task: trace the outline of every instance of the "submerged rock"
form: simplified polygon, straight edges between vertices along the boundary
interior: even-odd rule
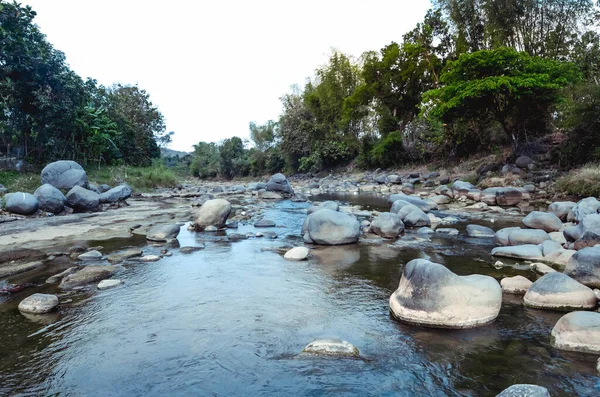
[[[131,258],[138,257],[139,257],[143,255],[143,251],[139,249],[129,249],[127,250],[118,252],[110,254],[106,259],[110,262],[120,262]]]
[[[286,252],[284,256],[284,259],[292,261],[300,261],[306,259],[308,256],[309,252],[308,248],[304,247],[295,247]]]
[[[225,224],[231,212],[231,205],[229,201],[222,199],[215,199],[211,200],[207,200],[197,212],[195,216],[195,227],[197,231],[202,231],[208,226],[223,227]]]
[[[269,219],[263,219],[265,218],[261,219],[254,224],[254,227],[258,228],[265,227],[275,227],[276,225],[274,221]]]
[[[334,211],[327,209],[323,209],[308,216],[306,227],[310,240],[318,244],[331,245],[337,245],[354,243],[359,240],[360,232],[360,225],[357,219],[351,215]]]
[[[554,327],[551,333],[551,342],[554,347],[564,350],[600,354],[600,312],[575,311],[567,314],[560,318]]]
[[[79,286],[99,281],[111,277],[116,272],[116,268],[113,266],[87,266],[75,273],[65,277],[60,284],[59,287],[63,289],[70,289]]]
[[[502,291],[497,281],[491,277],[482,275],[458,276],[442,265],[422,259],[415,259],[406,264],[398,289],[392,295],[390,299],[390,308],[393,315],[398,320],[411,324],[431,327],[446,328],[472,328],[492,322],[499,315],[502,299]]]
[[[56,295],[36,293],[21,301],[18,306],[19,311],[26,313],[35,314],[41,314],[50,312],[54,310],[58,307],[59,303],[59,299]]]
[[[41,183],[44,184],[48,183],[59,189],[70,190],[75,186],[86,187],[88,183],[88,179],[83,167],[74,161],[66,160],[61,160],[49,164],[41,171]]]
[[[302,353],[314,355],[348,356],[355,357],[359,356],[359,350],[349,342],[339,339],[325,339],[321,340],[316,340],[307,345],[303,350]]]
[[[529,307],[541,309],[566,310],[591,309],[595,307],[597,302],[597,298],[592,290],[562,273],[556,272],[552,272],[543,276],[532,284],[524,297],[524,305]]]
[[[533,282],[522,276],[518,275],[516,276],[503,278],[500,283],[503,291],[505,293],[513,294],[524,295],[531,286]]]

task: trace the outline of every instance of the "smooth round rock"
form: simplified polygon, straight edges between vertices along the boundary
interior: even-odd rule
[[[139,258],[139,261],[144,262],[155,262],[160,260],[161,258],[161,256],[157,255],[146,255]]]
[[[516,276],[503,278],[500,283],[503,292],[511,294],[524,295],[531,286],[533,282],[522,276],[518,275]]]
[[[545,230],[543,231],[549,232],[554,232],[558,231],[563,227],[562,222],[555,214],[551,213],[544,212],[538,211],[532,211],[522,220],[523,224],[529,228]]]
[[[479,225],[469,224],[471,225],[467,225],[466,230],[467,236],[475,238],[493,238],[495,237],[495,233],[491,228]]]
[[[360,225],[357,219],[351,215],[327,209],[323,209],[308,216],[306,228],[310,238],[314,242],[318,244],[331,245],[338,245],[354,243],[358,241],[360,234]]]
[[[499,394],[495,397],[551,397],[549,391],[544,387],[539,386],[530,384],[516,384],[511,386],[504,390]]]
[[[94,211],[98,209],[100,202],[100,195],[97,193],[86,189],[78,185],[77,185],[70,189],[66,196],[68,206],[74,209],[74,210],[82,212],[87,211]]]
[[[536,280],[528,290],[524,297],[524,305],[532,308],[557,310],[566,311],[596,308],[597,300],[593,290],[581,284],[563,273],[555,272],[551,272]]]
[[[77,257],[80,260],[86,261],[89,260],[98,260],[102,258],[102,253],[96,250],[91,250],[82,254]]]
[[[339,339],[325,339],[321,340],[316,340],[307,345],[303,350],[302,353],[314,355],[348,356],[355,357],[359,356],[359,350],[349,342]]]
[[[49,294],[36,293],[21,301],[18,306],[19,311],[26,313],[35,314],[41,314],[50,312],[57,308],[59,304],[59,300],[57,296]]]
[[[511,231],[508,235],[509,245],[514,246],[522,245],[527,244],[540,244],[546,240],[552,240],[548,233],[543,230],[537,229],[519,229]]]
[[[44,184],[34,191],[34,195],[37,199],[39,203],[40,207],[43,211],[49,212],[57,214],[63,211],[67,200],[63,193],[58,189],[50,184]]]
[[[200,207],[195,216],[195,227],[197,231],[202,231],[208,226],[223,227],[225,224],[231,212],[231,205],[229,201],[222,199],[216,199],[212,200],[208,200]]]
[[[275,227],[276,225],[277,224],[273,221],[269,219],[261,219],[254,224],[254,227],[260,228],[261,227]]]
[[[404,224],[401,219],[400,216],[394,213],[386,212],[380,214],[370,223],[370,230],[374,233],[382,237],[387,238],[395,238],[404,231]]]
[[[589,287],[600,288],[600,246],[596,246],[592,247],[586,247],[576,252],[567,263],[565,268],[564,273],[581,283]]]
[[[99,290],[103,290],[107,289],[112,288],[121,284],[122,284],[122,281],[118,279],[107,279],[109,280],[104,280],[100,281],[97,287]]]
[[[48,183],[59,189],[69,190],[76,186],[84,187],[87,186],[88,182],[87,176],[83,168],[76,162],[68,160],[61,160],[49,164],[41,171],[41,183],[44,184]]]
[[[551,333],[551,342],[554,347],[564,350],[600,354],[600,313],[596,312],[580,311],[575,311],[567,314],[560,318],[554,327]]]
[[[501,288],[497,281],[492,277],[481,275],[458,276],[442,265],[422,259],[415,259],[406,264],[398,289],[390,296],[390,309],[393,316],[400,321],[416,325],[440,328],[471,328],[490,323],[498,316],[502,301],[502,293]]]
[[[295,247],[286,252],[284,256],[284,259],[292,261],[299,261],[307,259],[309,251],[308,248],[304,247]]]
[[[158,225],[153,227],[147,232],[146,237],[147,240],[159,242],[165,242],[169,240],[175,239],[178,235],[180,231],[181,227],[179,224],[168,224],[164,225]]]
[[[38,201],[36,197],[30,193],[17,192],[13,193],[9,193],[5,195],[5,207],[8,212],[21,215],[31,215],[37,212],[40,206]]]

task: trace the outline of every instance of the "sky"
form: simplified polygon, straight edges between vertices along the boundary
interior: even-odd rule
[[[421,21],[430,5],[429,0],[344,0],[275,0],[228,1],[182,0],[158,1],[150,0],[25,0],[21,3],[29,5],[38,13],[35,21],[51,43],[65,54],[70,67],[83,78],[93,77],[102,85],[123,84],[137,84],[148,92],[152,101],[164,115],[168,131],[175,131],[170,149],[188,151],[199,141],[215,142],[234,136],[249,137],[248,122],[263,123],[270,119],[277,119],[282,109],[279,98],[297,84],[302,87],[317,67],[325,64],[333,48],[356,57],[369,50],[378,50],[393,41],[401,41],[403,35]]]

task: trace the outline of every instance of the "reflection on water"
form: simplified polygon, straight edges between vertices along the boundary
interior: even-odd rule
[[[299,232],[307,205],[285,201],[266,211],[264,216],[277,221],[278,240],[254,238],[233,243],[183,229],[179,238],[181,247],[205,243],[207,248],[183,256],[172,247],[173,256],[154,263],[127,265],[119,275],[125,284],[114,289],[88,294],[82,291],[53,318],[28,319],[18,313],[16,306],[31,290],[16,295],[0,306],[0,395],[307,395],[401,395],[405,396],[494,395],[512,383],[535,383],[549,388],[553,396],[599,394],[600,386],[595,369],[596,356],[560,352],[549,346],[549,332],[561,314],[522,308],[519,298],[506,298],[498,320],[488,326],[471,330],[437,330],[403,325],[389,318],[388,298],[398,284],[404,264],[415,257],[428,257],[460,274],[483,273],[498,278],[520,274],[532,279],[536,276],[524,267],[495,269],[489,240],[434,235],[412,241],[410,232],[401,245],[391,241],[335,247],[313,247],[310,261],[289,263],[271,249],[300,244]],[[341,337],[357,345],[366,360],[295,357],[314,338]],[[341,199],[377,208],[381,201],[364,204],[374,196],[352,196]],[[254,231],[253,226],[242,226],[238,232]],[[55,287],[43,287],[41,291],[56,292]]]

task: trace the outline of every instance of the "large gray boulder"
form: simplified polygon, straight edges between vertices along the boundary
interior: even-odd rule
[[[314,243],[326,245],[338,245],[354,243],[359,240],[360,232],[360,224],[356,218],[348,214],[326,209],[324,209],[309,215],[306,225],[306,230],[310,238]]]
[[[370,231],[382,237],[387,238],[395,238],[404,231],[404,224],[401,219],[397,214],[386,212],[379,214],[372,222],[370,226]]]
[[[546,240],[551,240],[550,235],[546,232],[542,230],[538,229],[518,229],[520,230],[515,230],[509,233],[508,237],[509,245],[515,246],[519,245],[530,244],[540,244]]]
[[[576,311],[567,314],[560,318],[554,327],[551,333],[551,342],[554,347],[564,350],[598,354],[600,351],[600,313],[596,312]]]
[[[16,214],[25,215],[31,215],[37,212],[39,208],[39,203],[36,197],[30,193],[16,192],[14,193],[9,193],[5,195],[5,208],[8,212]]]
[[[466,230],[467,236],[477,238],[493,238],[495,237],[495,233],[491,228],[479,225],[469,224],[471,225],[467,225]]]
[[[316,340],[307,345],[303,350],[301,354],[316,355],[339,356],[344,357],[359,357],[359,350],[349,342],[339,339],[324,339],[322,340]]]
[[[466,197],[469,191],[475,188],[473,184],[459,180],[456,181],[452,183],[452,190],[458,193],[458,195]]]
[[[409,212],[406,216],[402,218],[405,225],[409,227],[416,227],[431,226],[431,220],[427,214],[420,209],[416,208]]]
[[[231,205],[228,200],[220,199],[215,199],[213,200],[208,200],[200,207],[195,216],[195,227],[197,231],[201,231],[208,226],[223,227],[231,212]]]
[[[318,205],[313,205],[312,207],[308,208],[307,213],[310,214],[323,209],[329,209],[335,211],[339,211],[339,205],[337,202],[333,201],[326,201],[324,202],[323,202]]]
[[[394,194],[389,196],[388,203],[392,204],[392,208],[389,212],[397,212],[400,208],[395,211],[394,203],[399,200],[409,203],[416,206],[420,209],[425,212],[429,212],[431,209],[430,205],[427,202],[420,198],[415,196],[411,196],[403,194]]]
[[[175,239],[178,235],[182,226],[178,224],[164,224],[162,225],[158,225],[153,227],[148,231],[146,235],[146,239],[150,241],[161,242],[166,242]]]
[[[592,214],[598,214],[600,207],[600,201],[593,197],[589,197],[579,201],[576,205],[567,216],[567,221],[577,222],[581,222],[585,216]]]
[[[594,246],[581,249],[574,254],[567,263],[563,273],[589,287],[600,288],[600,246]]]
[[[50,312],[56,309],[59,304],[59,300],[57,296],[49,294],[36,293],[31,295],[20,302],[17,309],[21,312],[33,314],[41,314]]]
[[[595,307],[597,302],[597,298],[591,289],[562,273],[558,272],[551,272],[536,280],[528,290],[524,297],[524,305],[530,307],[541,309],[546,309],[567,311],[585,309],[591,309]]]
[[[515,165],[520,168],[527,168],[528,166],[529,165],[533,163],[533,161],[530,157],[523,155],[521,156],[519,156],[515,161]]]
[[[531,384],[514,384],[501,392],[495,397],[551,397],[549,391],[544,387],[539,386]]]
[[[562,221],[566,221],[568,215],[573,209],[576,205],[576,202],[567,201],[565,202],[554,202],[548,206],[548,212],[552,213],[558,217]]]
[[[480,200],[485,203],[489,205],[496,205],[496,193],[503,188],[491,187],[493,188],[487,188],[482,191],[480,196]]]
[[[72,188],[67,194],[66,197],[68,206],[79,212],[94,211],[98,209],[100,201],[100,195],[96,193],[77,185]]]
[[[53,213],[57,214],[63,211],[67,200],[63,193],[57,188],[50,184],[45,184],[36,189],[34,195],[40,204],[40,208],[44,211]]]
[[[600,214],[590,214],[583,217],[583,219],[575,226],[568,227],[562,232],[566,240],[571,242],[575,242],[575,248],[580,249],[589,246],[593,246],[600,243]]]
[[[522,192],[515,188],[509,188],[501,188],[496,191],[496,203],[500,206],[512,206],[516,205],[520,203],[522,199]]]
[[[530,228],[535,229],[539,229],[543,230],[547,232],[552,232],[559,231],[562,227],[562,223],[560,219],[554,214],[545,212],[537,211],[531,211],[522,221],[524,225]]]
[[[408,205],[413,205],[408,202],[404,200],[398,199],[391,204],[390,211],[392,213],[396,213],[396,214],[404,207]]]
[[[127,184],[123,184],[115,187],[103,193],[101,193],[99,199],[101,203],[114,203],[128,199],[132,193],[132,188]]]
[[[59,189],[70,190],[75,186],[86,187],[88,183],[87,175],[82,167],[76,162],[68,160],[61,160],[49,164],[41,171],[41,183],[44,184],[48,183]]]
[[[400,321],[416,325],[440,328],[470,328],[480,326],[491,322],[498,316],[502,301],[502,292],[499,284],[493,277],[481,275],[458,276],[442,265],[422,259],[415,259],[406,264],[398,289],[390,296],[390,309],[393,316]]]
[[[511,233],[516,230],[521,230],[521,228],[519,227],[507,227],[496,231],[495,236],[495,243],[502,246],[507,246],[510,244],[509,237],[510,233]]]
[[[290,184],[284,175],[280,173],[277,173],[272,176],[267,183],[267,190],[269,191],[280,192],[286,194],[293,194],[294,192]]]
[[[503,291],[505,293],[511,294],[524,295],[533,283],[528,279],[522,276],[518,275],[516,276],[503,278],[500,283]]]

